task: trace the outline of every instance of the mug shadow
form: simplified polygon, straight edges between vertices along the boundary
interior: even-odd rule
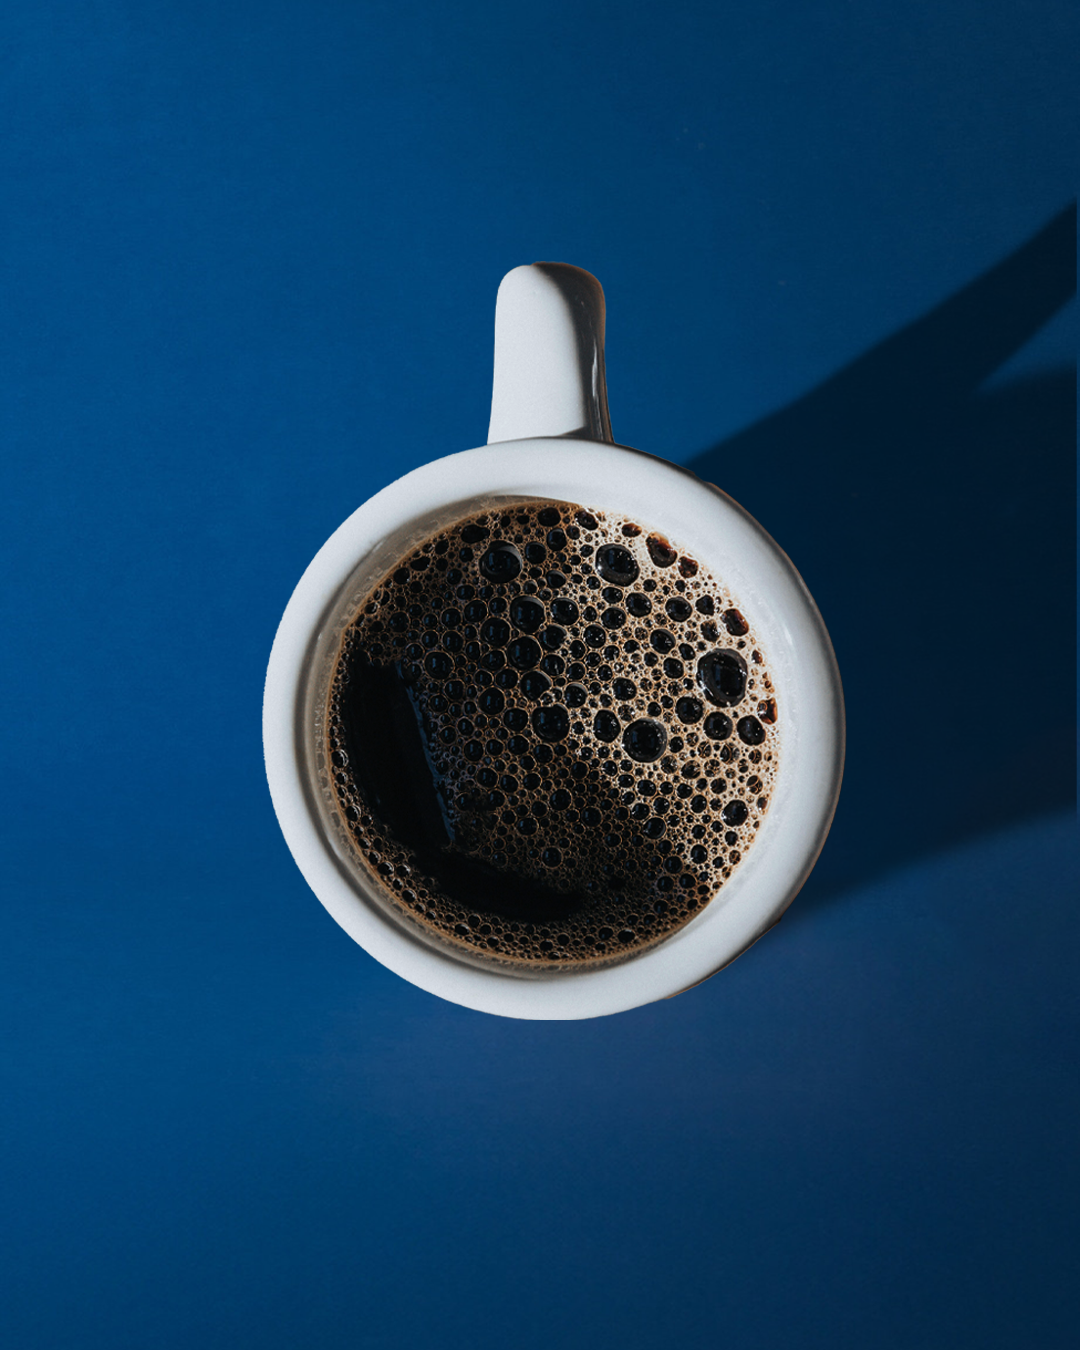
[[[1076,293],[1075,203],[997,265],[793,403],[696,457],[688,467],[732,494],[790,551],[830,628],[844,685],[849,720],[845,782],[832,832],[796,909],[806,913],[861,884],[934,852],[1076,801],[1075,373],[1067,368],[1016,380],[1000,388],[979,387]]]

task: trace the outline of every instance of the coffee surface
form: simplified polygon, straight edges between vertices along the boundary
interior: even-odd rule
[[[654,945],[688,922],[721,889],[752,843],[768,806],[778,763],[778,708],[773,682],[751,626],[725,585],[700,562],[635,520],[576,504],[533,500],[472,515],[414,548],[370,593],[341,634],[327,696],[324,749],[328,788],[358,857],[394,908],[440,940],[495,962],[548,967],[611,963]]]

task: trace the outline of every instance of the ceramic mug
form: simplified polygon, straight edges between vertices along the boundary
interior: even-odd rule
[[[379,962],[430,993],[478,1010],[529,1019],[571,1019],[610,1014],[674,995],[706,979],[738,956],[779,919],[814,866],[832,820],[840,786],[844,748],[844,699],[831,643],[817,608],[793,565],[772,538],[731,498],[685,469],[611,440],[604,373],[604,298],[592,275],[561,263],[517,267],[503,279],[497,301],[492,412],[488,445],[433,461],[389,485],[350,516],[318,552],[290,599],[273,644],[264,697],[264,751],[272,801],[286,841],[309,886],[337,922]],[[618,963],[565,969],[517,967],[475,958],[405,920],[356,849],[351,848],[327,787],[327,767],[318,729],[336,644],[363,602],[412,547],[470,515],[524,499],[589,504],[646,525],[704,564],[737,598],[766,657],[780,714],[777,726],[778,764],[769,806],[751,847],[723,885],[692,919],[656,945]]]

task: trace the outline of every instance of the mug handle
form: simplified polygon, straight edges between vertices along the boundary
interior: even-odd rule
[[[614,444],[608,410],[604,358],[605,301],[602,287],[594,276],[580,268],[559,262],[517,266],[500,283],[496,307],[493,388],[488,444],[537,437],[567,437]]]

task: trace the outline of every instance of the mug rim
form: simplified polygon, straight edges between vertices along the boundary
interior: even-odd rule
[[[267,778],[275,811],[292,855],[316,897],[352,938],[380,963],[428,992],[479,1011],[526,1019],[573,1019],[613,1014],[683,992],[733,961],[781,917],[814,866],[832,821],[842,777],[845,729],[842,689],[833,649],[818,609],[794,566],[768,533],[729,496],[683,467],[630,447],[558,436],[496,443],[433,460],[389,484],[350,515],[320,549],[297,584],[275,635],[264,690],[263,733]],[[729,879],[696,916],[651,949],[608,967],[530,972],[473,964],[420,940],[359,892],[331,847],[312,800],[300,737],[308,663],[314,641],[349,577],[371,551],[435,513],[464,515],[499,497],[550,499],[622,513],[662,532],[707,564],[749,611],[776,685],[781,717],[780,763],[772,800],[753,845]]]

